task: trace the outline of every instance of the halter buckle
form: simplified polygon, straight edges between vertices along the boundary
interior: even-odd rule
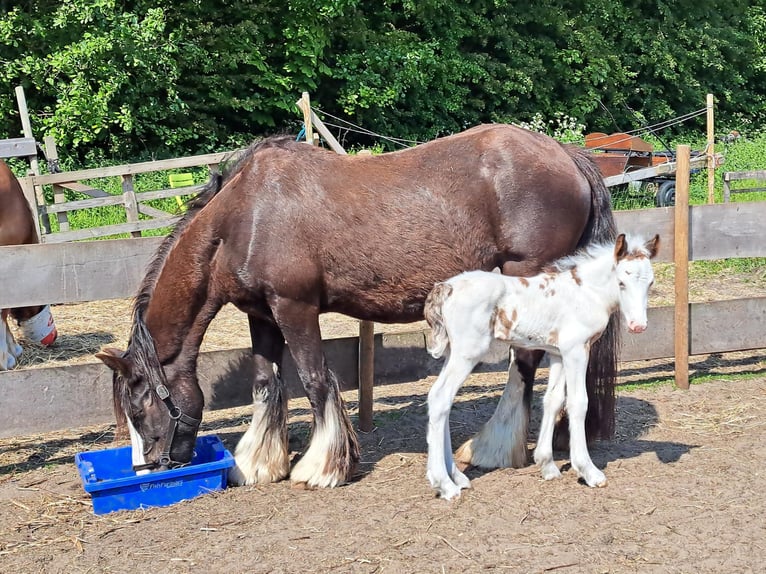
[[[164,401],[166,399],[170,397],[170,395],[169,391],[165,385],[163,384],[159,384],[155,389],[157,394],[160,399]]]

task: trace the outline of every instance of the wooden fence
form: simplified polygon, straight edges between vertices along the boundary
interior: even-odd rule
[[[758,170],[754,171],[725,172],[723,176],[723,200],[727,203],[730,201],[732,193],[741,193],[766,192],[766,186],[738,187],[732,189],[731,184],[734,181],[754,180],[762,182],[766,181],[766,170]]]
[[[76,171],[30,176],[19,178],[25,196],[35,212],[41,216],[42,228],[37,220],[41,242],[48,244],[100,238],[128,233],[137,238],[144,231],[172,226],[178,221],[179,216],[147,205],[148,201],[195,193],[201,186],[196,186],[137,192],[134,185],[134,176],[139,174],[204,166],[212,173],[216,172],[220,164],[235,158],[238,151],[210,154]],[[115,205],[124,207],[127,222],[79,230],[70,230],[68,216],[72,211],[96,208]],[[122,194],[113,195],[83,182],[119,176],[121,180]],[[54,201],[51,205],[40,200],[42,186],[52,185]],[[66,190],[74,191],[91,197],[87,199],[67,201]],[[45,224],[51,215],[57,218],[59,229],[52,233]],[[51,153],[51,145],[46,141],[49,158],[55,158],[55,152]]]
[[[0,290],[3,307],[48,303],[59,304],[132,297],[161,238],[137,238],[0,248]],[[112,421],[111,400],[111,371],[94,359],[94,363],[64,367],[19,369],[0,373],[0,398],[3,415],[0,419],[0,436],[21,435]],[[692,206],[689,210],[689,260],[702,260],[766,256],[766,202]],[[766,298],[747,298],[689,305],[688,351],[691,355],[766,347]],[[251,402],[251,371],[248,348],[201,353],[198,371],[209,409],[224,408]],[[425,350],[423,331],[398,334],[377,334],[374,339],[374,368],[376,385],[416,380],[438,372],[440,362],[432,359]],[[651,308],[648,332],[641,335],[623,334],[622,361],[675,357],[675,307]],[[658,261],[674,261],[675,208],[656,208],[615,213],[620,231],[660,234],[664,239]],[[346,389],[357,388],[359,345],[357,337],[324,341],[330,367],[335,368]],[[303,394],[290,357],[286,353],[284,375],[291,397]],[[503,370],[507,364],[486,365],[485,370]]]

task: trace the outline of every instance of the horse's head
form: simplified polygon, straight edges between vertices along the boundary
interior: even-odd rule
[[[619,284],[619,305],[622,313],[627,323],[628,330],[633,333],[641,333],[647,328],[647,311],[649,290],[654,282],[654,274],[650,260],[657,254],[660,243],[658,234],[648,241],[631,238],[627,238],[625,234],[619,234],[615,246],[616,273]]]
[[[127,352],[108,348],[95,355],[113,370],[113,386],[115,413],[118,422],[127,420],[131,439],[134,470],[164,470],[189,463],[192,458],[204,400],[197,384],[183,385],[178,381],[171,386],[157,357],[153,344],[148,348],[145,341],[138,340],[135,335]]]

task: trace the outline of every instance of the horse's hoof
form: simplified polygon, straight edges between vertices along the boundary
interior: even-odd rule
[[[439,496],[443,499],[448,501],[456,499],[460,497],[462,489],[458,486],[453,483],[449,482],[448,484],[443,484],[438,487]]]
[[[460,470],[464,470],[472,465],[473,451],[473,438],[468,440],[459,447],[453,456],[455,463],[459,465]]]
[[[234,486],[246,486],[258,484],[264,484],[276,482],[282,480],[287,476],[287,472],[280,470],[269,470],[264,467],[259,469],[249,465],[251,467],[246,471],[239,466],[235,462],[235,466],[229,470],[228,479],[228,484]]]
[[[587,485],[592,488],[596,487],[601,488],[607,486],[607,480],[604,474],[598,469],[594,468],[593,470],[587,473],[583,473],[581,476]]]
[[[542,478],[547,481],[557,479],[561,477],[561,473],[555,463],[551,462],[552,463],[541,466],[541,470]]]
[[[471,482],[463,473],[456,469],[451,476],[453,482],[461,489],[467,489],[471,488]]]

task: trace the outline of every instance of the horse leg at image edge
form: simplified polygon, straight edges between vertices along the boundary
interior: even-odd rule
[[[235,451],[235,467],[229,471],[229,483],[239,485],[246,485],[273,482],[286,478],[290,470],[287,429],[287,399],[285,395],[280,374],[284,340],[278,328],[267,322],[248,316],[251,336],[254,367],[253,394],[253,415],[249,428],[239,441]]]
[[[13,369],[17,364],[17,359],[21,356],[22,352],[21,346],[17,344],[8,323],[9,310],[5,309],[2,312],[2,325],[0,325],[0,371]]]

